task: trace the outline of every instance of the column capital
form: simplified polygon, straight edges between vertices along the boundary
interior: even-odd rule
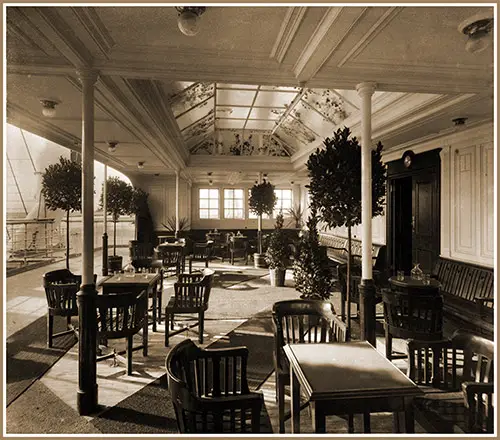
[[[377,84],[374,82],[363,82],[356,85],[356,89],[359,95],[363,97],[364,96],[371,96],[374,92],[376,89]]]
[[[94,84],[97,80],[99,76],[99,71],[95,69],[89,68],[81,68],[76,71],[78,78],[82,84],[85,83],[90,84]]]

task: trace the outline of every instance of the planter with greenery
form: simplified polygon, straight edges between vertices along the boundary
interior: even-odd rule
[[[188,217],[179,217],[179,229],[180,230],[176,231],[176,216],[170,216],[166,219],[166,223],[161,223],[169,233],[170,231],[175,238],[180,238],[184,236],[184,232],[188,230],[189,222]]]
[[[288,209],[287,213],[291,217],[288,226],[292,225],[291,226],[296,229],[301,229],[303,226],[303,219],[304,211],[300,203],[298,203],[298,204]]]
[[[303,299],[314,299],[325,300],[330,297],[333,281],[329,260],[326,253],[319,243],[317,225],[318,221],[317,212],[314,206],[312,206],[310,212],[307,222],[307,230],[303,231],[299,240],[293,266],[294,272],[293,272],[296,290],[300,292]]]
[[[116,255],[116,224],[121,215],[129,215],[137,213],[137,207],[133,205],[136,200],[134,200],[134,189],[131,185],[117,177],[111,177],[107,179],[107,198],[106,203],[107,214],[112,215],[113,227],[113,255],[108,257],[109,266],[110,270],[117,270],[118,266],[122,267],[122,257]],[[100,203],[102,209],[103,206],[103,191],[101,194]]]
[[[350,305],[351,239],[351,227],[361,223],[361,147],[355,136],[351,137],[350,129],[346,127],[335,132],[333,138],[326,138],[324,142],[325,149],[317,149],[308,159],[307,166],[310,179],[309,189],[311,204],[318,210],[319,218],[330,228],[346,226],[348,234],[347,287],[347,329],[350,333]],[[383,213],[385,197],[386,169],[381,159],[382,144],[379,142],[376,149],[372,150],[371,164],[372,172],[372,216],[377,216]]]
[[[277,198],[274,192],[274,186],[269,182],[264,179],[262,183],[255,184],[251,189],[251,192],[249,200],[249,207],[250,211],[258,215],[258,230],[257,234],[258,244],[258,252],[254,256],[254,261],[255,267],[263,267],[264,257],[262,254],[262,215],[265,214],[272,215],[275,204],[276,204]]]
[[[276,218],[275,228],[274,231],[270,234],[268,246],[265,254],[265,258],[270,271],[270,282],[271,286],[284,286],[286,269],[289,265],[290,253],[290,249],[288,237],[283,229],[283,214],[280,212]]]
[[[49,165],[42,175],[42,185],[41,194],[43,195],[46,207],[50,210],[54,210],[61,209],[66,211],[66,268],[69,269],[70,239],[69,216],[70,212],[81,211],[82,187],[82,169],[81,164],[61,156],[58,163]]]

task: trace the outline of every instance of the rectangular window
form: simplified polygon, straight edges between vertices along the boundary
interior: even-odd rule
[[[249,215],[248,213],[248,218],[251,219],[257,219],[258,217],[258,215],[257,215],[248,209]],[[268,219],[270,218],[268,214],[263,214],[262,218],[264,219]],[[248,199],[250,199],[251,191],[249,188],[248,193]]]
[[[284,218],[288,216],[288,211],[292,206],[292,189],[275,189],[275,194],[277,197],[277,201],[274,208],[273,215],[275,218],[279,213],[281,209]]]
[[[224,189],[224,218],[229,219],[244,219],[244,194],[243,189]]]
[[[219,189],[205,188],[199,188],[199,215],[200,219],[219,219]]]

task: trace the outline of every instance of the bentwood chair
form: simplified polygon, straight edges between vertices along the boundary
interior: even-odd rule
[[[116,339],[127,338],[127,343],[126,353],[127,355],[127,374],[132,375],[132,352],[141,349],[143,350],[143,356],[147,356],[148,344],[147,294],[145,290],[138,295],[128,292],[116,293],[112,293],[96,296],[96,302],[98,333],[99,339]],[[143,329],[142,342],[140,346],[133,347],[133,336]],[[125,353],[115,351],[110,355],[98,357],[98,361],[104,360],[112,357],[116,359],[118,355]]]
[[[276,397],[278,402],[279,420],[279,433],[285,433],[285,419],[284,406],[285,386],[290,384],[290,369],[283,348],[286,344],[298,343],[346,342],[346,326],[335,313],[333,306],[330,302],[326,301],[297,299],[281,301],[274,303],[272,311],[275,341],[274,360],[276,379]],[[350,425],[352,424],[352,418],[349,419]]]
[[[204,318],[205,312],[208,308],[210,294],[214,275],[214,271],[209,269],[204,269],[202,272],[190,274],[180,274],[178,280],[174,285],[174,296],[171,297],[165,309],[165,346],[168,347],[169,343],[169,337],[185,330],[184,328],[174,331],[174,317],[178,314],[198,314],[198,321],[189,327],[199,326],[199,342],[203,344]]]
[[[260,433],[260,416],[263,403],[263,394],[249,391],[246,374],[248,351],[247,347],[236,347],[217,349],[203,349],[196,346],[189,338],[174,346],[166,358],[166,366],[168,381],[168,385],[171,395],[178,427],[180,433]]]

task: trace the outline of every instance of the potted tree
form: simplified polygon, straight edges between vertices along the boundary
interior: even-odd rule
[[[270,282],[271,286],[284,286],[286,269],[289,263],[290,253],[290,247],[288,242],[288,238],[283,229],[283,225],[284,219],[281,210],[276,219],[275,228],[269,238],[268,247],[265,254],[265,258],[269,268],[270,274]]]
[[[82,185],[82,169],[81,164],[61,156],[58,163],[49,165],[45,170],[42,176],[42,185],[41,194],[43,195],[46,205],[49,210],[54,210],[61,209],[66,211],[66,268],[69,269],[70,238],[69,217],[70,212],[81,211]]]
[[[131,185],[117,177],[111,177],[107,179],[107,214],[112,215],[113,227],[113,255],[108,257],[108,265],[111,269],[114,268],[122,267],[122,256],[116,256],[116,224],[121,215],[130,215],[136,212],[134,205],[134,190]],[[103,191],[101,194],[100,203],[101,207],[103,207]]]
[[[324,249],[320,246],[317,227],[318,220],[316,208],[312,205],[307,222],[307,230],[303,231],[299,240],[293,266],[294,272],[293,272],[296,290],[300,292],[303,299],[317,299],[324,300],[329,298],[333,283],[329,260]]]
[[[274,192],[274,186],[269,182],[264,179],[262,183],[257,183],[251,188],[251,192],[249,200],[249,207],[250,211],[258,215],[258,231],[257,235],[258,245],[258,252],[254,254],[254,263],[256,268],[264,267],[265,259],[262,250],[262,215],[265,214],[272,215],[275,204],[276,204],[277,198]]]
[[[324,142],[325,149],[317,149],[308,159],[307,166],[310,182],[308,186],[312,206],[318,211],[319,217],[330,228],[346,226],[348,234],[348,254],[346,279],[347,301],[347,329],[350,333],[350,292],[351,270],[351,227],[361,223],[361,146],[355,137],[350,137],[350,128],[345,127],[334,132],[333,138],[326,138]],[[371,164],[372,168],[372,216],[377,216],[383,213],[385,194],[386,170],[381,159],[382,144],[379,142],[376,149],[372,150]]]

